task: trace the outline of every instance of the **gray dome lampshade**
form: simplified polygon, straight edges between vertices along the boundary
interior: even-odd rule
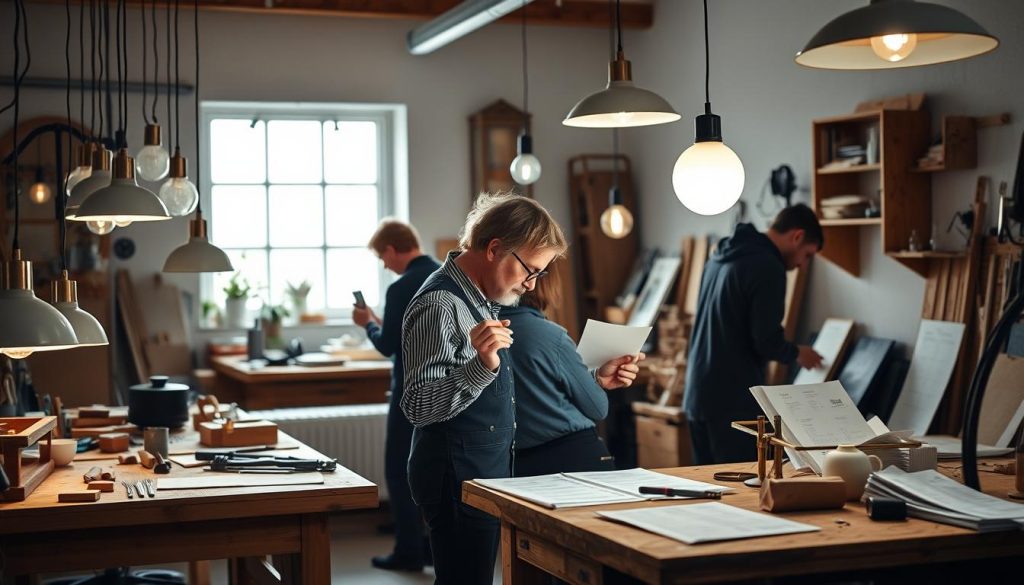
[[[94,316],[79,307],[77,293],[77,282],[68,278],[68,272],[64,270],[60,279],[52,282],[53,305],[70,323],[78,340],[78,347],[106,345],[109,343],[103,327]]]
[[[190,237],[188,242],[172,251],[166,260],[163,268],[163,272],[193,273],[234,271],[230,260],[224,251],[210,243],[207,238],[206,221],[202,218],[201,213],[197,212],[196,217],[190,221]]]
[[[70,322],[56,308],[36,297],[31,289],[32,277],[31,263],[22,259],[20,249],[14,249],[12,261],[3,263],[0,275],[0,351],[14,357],[11,353],[68,349],[78,344],[78,339]]]
[[[66,203],[65,218],[70,219],[75,219],[79,207],[91,194],[102,188],[109,186],[112,178],[111,165],[111,152],[100,145],[92,153],[92,170],[90,176],[84,179],[73,187]]]
[[[813,68],[856,70],[900,68],[936,64],[974,57],[992,51],[998,47],[1000,41],[967,15],[946,6],[910,0],[872,0],[869,5],[843,14],[828,23],[817,32],[795,59],[798,64]],[[870,42],[871,38],[892,34],[917,34],[917,44],[911,53],[901,60],[893,62],[881,58],[875,54]]]
[[[570,111],[562,123],[567,126],[593,128],[613,128],[646,126],[673,122],[682,118],[664,98],[653,92],[634,86],[631,77],[631,66],[620,51],[616,60],[609,63],[609,80],[605,89],[589,95],[578,102]]]
[[[137,185],[135,177],[134,162],[125,149],[121,149],[114,161],[114,172],[108,186],[97,190],[83,200],[75,213],[75,221],[100,221],[129,220],[134,222],[167,220],[171,217],[162,201],[152,192]]]

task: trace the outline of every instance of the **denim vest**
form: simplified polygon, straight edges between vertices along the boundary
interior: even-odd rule
[[[414,429],[408,467],[410,485],[414,500],[419,504],[437,503],[447,496],[461,499],[460,489],[462,481],[480,478],[511,477],[515,427],[515,401],[513,387],[512,363],[507,349],[499,350],[500,364],[497,378],[485,388],[476,400],[456,416],[449,420]],[[488,319],[479,312],[458,284],[439,270],[429,277],[416,296],[439,290],[451,292],[466,304],[475,318],[481,321]],[[456,494],[443,494],[446,473],[452,474],[456,488]]]

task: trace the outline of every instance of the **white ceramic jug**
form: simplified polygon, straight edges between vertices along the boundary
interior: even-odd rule
[[[864,491],[868,477],[873,471],[879,471],[883,465],[881,461],[876,455],[868,455],[851,445],[840,445],[834,450],[830,451],[826,454],[822,470],[822,476],[833,476],[842,478],[846,486],[847,500],[852,501],[860,499]]]

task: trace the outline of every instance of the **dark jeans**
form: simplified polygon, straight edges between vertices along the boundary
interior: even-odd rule
[[[727,463],[751,462],[757,460],[756,438],[731,428],[732,419],[728,420],[692,420],[688,421],[691,439],[694,465],[709,465]]]
[[[387,430],[385,450],[385,476],[390,499],[390,505],[395,527],[395,544],[393,552],[395,557],[413,564],[425,564],[424,553],[424,533],[423,520],[412,498],[408,480],[407,464],[409,457],[413,426],[408,422],[399,405],[402,393],[392,390],[387,420]]]
[[[494,569],[500,535],[500,524],[496,517],[461,503],[461,485],[456,485],[452,469],[436,471],[445,474],[443,496],[439,502],[420,505],[429,530],[436,578],[435,585],[490,585],[493,581]]]
[[[567,435],[537,446],[516,451],[514,471],[515,476],[530,476],[579,471],[610,471],[615,469],[614,463],[606,446],[593,427]]]

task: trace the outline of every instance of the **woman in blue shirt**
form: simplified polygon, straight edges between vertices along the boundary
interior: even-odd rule
[[[558,284],[552,276],[539,280],[535,290],[522,296],[518,307],[503,307],[500,318],[509,320],[514,342],[509,350],[512,360],[516,401],[516,423],[514,474],[520,477],[564,472],[614,470],[613,459],[596,430],[596,422],[605,418],[608,410],[606,391],[631,386],[639,370],[636,362],[645,356],[624,356],[612,360],[595,370],[588,370],[576,350],[576,345],[563,328],[547,319],[543,312],[552,304]]]

